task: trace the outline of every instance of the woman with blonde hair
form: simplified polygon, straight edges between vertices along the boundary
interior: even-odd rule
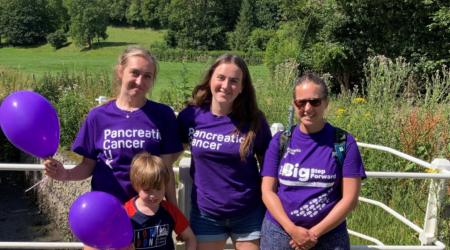
[[[112,194],[124,203],[137,195],[131,184],[129,174],[131,163],[134,156],[140,152],[145,151],[160,157],[169,168],[170,176],[169,184],[165,195],[167,200],[176,205],[174,173],[172,167],[174,162],[172,154],[182,151],[182,145],[176,132],[176,118],[172,109],[166,105],[149,100],[145,98],[155,81],[158,71],[156,59],[149,51],[141,47],[130,47],[119,57],[115,70],[115,77],[118,90],[118,96],[101,105],[92,109],[87,116],[72,147],[72,151],[82,156],[82,162],[71,170],[64,168],[60,162],[48,156],[45,161],[45,173],[53,179],[61,181],[75,181],[87,179],[92,176],[91,185],[93,191],[102,191]]]

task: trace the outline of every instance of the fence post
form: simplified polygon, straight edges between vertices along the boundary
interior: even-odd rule
[[[273,136],[279,131],[283,131],[284,129],[284,128],[283,124],[279,123],[274,123],[272,124],[270,129],[271,129],[272,136]]]
[[[180,209],[188,220],[189,220],[191,207],[190,198],[191,200],[192,184],[192,179],[190,175],[190,170],[191,158],[182,158],[179,165],[179,185],[182,185],[178,193],[179,194],[178,199],[178,205]]]
[[[104,96],[100,96],[94,100],[98,101],[99,105],[106,101],[107,99],[108,98]]]
[[[425,217],[424,230],[419,236],[419,241],[420,239],[422,245],[432,245],[432,242],[435,237],[436,231],[440,218],[440,209],[442,205],[445,200],[446,184],[446,179],[432,179],[430,185],[430,189],[429,193],[426,213]],[[436,159],[431,162],[431,168],[434,169],[445,170],[443,172],[450,171],[450,162],[446,159]]]

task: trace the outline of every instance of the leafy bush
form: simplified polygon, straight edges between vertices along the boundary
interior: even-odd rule
[[[149,48],[159,61],[191,62],[202,63],[208,63],[212,60],[214,60],[223,54],[227,53],[231,53],[236,54],[242,57],[248,65],[262,65],[264,62],[264,52],[253,52],[251,51],[246,53],[241,51],[204,51],[190,50],[172,49],[168,49],[157,47],[154,45]]]
[[[56,49],[58,49],[62,47],[67,41],[67,36],[62,31],[58,30],[56,32],[48,34],[46,38],[47,40],[51,45],[53,47]]]

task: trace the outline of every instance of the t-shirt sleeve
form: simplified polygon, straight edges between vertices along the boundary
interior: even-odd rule
[[[189,224],[189,222],[179,208],[171,203],[166,201],[162,201],[161,205],[170,213],[174,220],[174,232],[177,234],[181,234],[184,230],[188,228]]]
[[[95,122],[95,114],[92,109],[87,116],[80,129],[71,149],[74,152],[82,156],[95,160],[97,159],[97,154],[95,146],[95,127],[96,129]]]
[[[183,149],[180,139],[177,132],[176,117],[172,109],[166,105],[161,104],[162,108],[163,116],[164,116],[163,121],[164,121],[162,130],[163,132],[161,136],[162,140],[161,141],[162,144],[160,154],[170,154],[182,151]]]
[[[264,156],[266,152],[272,138],[272,136],[270,128],[267,121],[263,115],[263,118],[261,124],[261,128],[260,132],[256,136],[261,138],[256,138],[255,142],[256,141],[258,141],[255,146],[255,152],[257,155]]]
[[[261,176],[265,176],[278,177],[278,172],[280,161],[278,153],[279,153],[279,138],[282,131],[280,131],[273,137],[265,154],[264,162],[261,168]]]
[[[134,216],[134,215],[137,211],[133,203],[134,197],[133,198],[124,204],[124,206],[130,218]]]
[[[364,168],[363,163],[360,152],[356,142],[354,138],[351,134],[348,134],[347,139],[346,154],[343,165],[342,173],[343,177],[362,177],[362,179],[365,179],[366,177],[365,169]]]

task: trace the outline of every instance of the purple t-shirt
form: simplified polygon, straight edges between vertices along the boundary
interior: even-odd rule
[[[179,113],[177,120],[179,134],[182,142],[190,144],[192,156],[190,172],[193,182],[193,187],[191,199],[192,206],[210,215],[228,219],[237,217],[252,211],[258,206],[262,205],[261,180],[255,155],[264,156],[271,139],[271,132],[266,120],[262,119],[261,127],[250,150],[245,162],[240,160],[239,149],[249,129],[249,124],[242,127],[238,136],[233,132],[240,120],[230,116],[216,116],[212,114],[208,104],[201,108],[190,106]]]
[[[287,215],[295,225],[309,229],[323,220],[326,216],[339,201],[343,197],[340,189],[342,177],[366,177],[360,153],[355,140],[351,134],[348,134],[346,148],[346,156],[343,165],[342,174],[332,153],[334,146],[334,127],[327,122],[323,129],[316,133],[308,134],[304,133],[296,126],[286,152],[281,159],[281,165],[279,157],[279,139],[281,132],[277,133],[272,140],[265,156],[265,162],[261,171],[261,176],[269,176],[278,178],[279,186],[277,192],[285,211]],[[281,226],[268,210],[265,216],[281,228]],[[329,233],[335,232],[346,227],[346,221],[344,221]]]
[[[118,108],[114,100],[104,105],[91,110],[83,124],[72,147],[72,151],[86,157],[97,161],[91,182],[92,190],[97,191],[103,191],[112,194],[124,203],[137,195],[130,182],[129,172],[132,159],[138,153],[144,151],[150,152],[153,155],[169,154],[182,151],[182,147],[181,142],[176,132],[176,120],[175,115],[172,109],[166,105],[147,100],[146,104],[141,108],[131,113],[124,111]],[[125,117],[128,113],[129,118]]]

